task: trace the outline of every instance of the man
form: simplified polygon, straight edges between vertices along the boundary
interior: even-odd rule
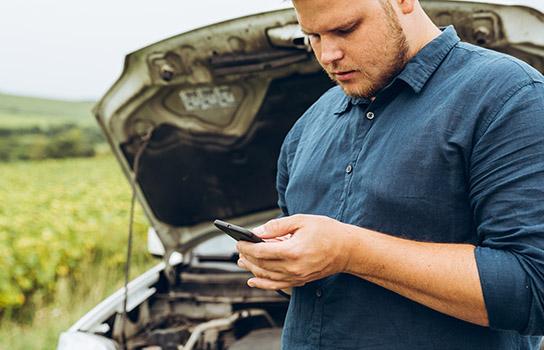
[[[339,86],[328,91],[299,119],[284,141],[278,163],[279,204],[286,217],[271,221],[255,230],[271,242],[256,244],[239,242],[240,265],[256,275],[248,281],[249,286],[273,290],[294,287],[282,337],[282,349],[538,349],[544,327],[544,79],[536,70],[513,58],[460,42],[452,26],[440,31],[427,17],[417,0],[294,0],[294,5],[302,29],[306,32],[320,65]]]

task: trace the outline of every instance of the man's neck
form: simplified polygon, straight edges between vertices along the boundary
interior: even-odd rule
[[[408,56],[410,60],[413,57],[424,47],[441,34],[441,30],[435,25],[425,13],[421,10],[410,25],[417,29],[409,30],[405,30],[405,34],[409,45],[409,49]]]

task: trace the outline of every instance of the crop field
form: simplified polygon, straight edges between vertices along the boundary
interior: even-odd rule
[[[122,286],[130,202],[130,188],[119,166],[110,152],[91,113],[94,102],[75,102],[0,94],[0,350],[55,349],[59,332],[66,329],[97,303]],[[159,262],[152,259],[146,250],[146,233],[148,225],[142,212],[138,206],[135,221],[132,278]]]
[[[100,156],[91,158],[0,163],[0,301],[0,349],[51,349],[55,347],[59,330],[65,329],[88,309],[122,285],[130,201],[130,188],[113,156]],[[135,223],[135,234],[132,277],[157,263],[145,252],[147,221],[138,207]]]

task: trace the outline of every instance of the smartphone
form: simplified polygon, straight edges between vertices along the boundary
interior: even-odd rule
[[[226,222],[219,220],[215,220],[214,225],[221,230],[236,240],[241,240],[256,243],[264,242],[264,240],[259,237],[249,230],[245,228]],[[289,288],[289,293],[283,290],[275,290],[278,294],[290,300],[290,292],[291,288]]]
[[[219,220],[215,220],[214,225],[221,230],[233,238],[238,241],[240,240],[249,242],[256,243],[264,242],[264,240],[259,237],[249,230],[245,228],[226,222]]]

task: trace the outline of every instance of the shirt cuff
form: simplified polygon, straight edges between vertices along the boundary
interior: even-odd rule
[[[532,293],[529,287],[526,274],[513,252],[483,247],[476,247],[475,252],[475,256],[485,303],[488,315],[489,325],[492,328],[504,330],[516,330],[522,333],[527,327],[529,318]]]

